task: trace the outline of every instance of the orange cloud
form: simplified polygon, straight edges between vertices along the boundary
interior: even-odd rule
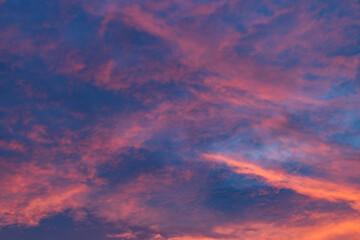
[[[314,223],[314,225],[299,226],[287,225],[277,225],[270,223],[246,223],[239,225],[230,225],[218,226],[213,229],[214,232],[225,236],[215,239],[233,240],[237,239],[248,240],[315,240],[331,240],[335,239],[337,240],[358,239],[360,236],[360,230],[358,227],[360,223],[360,218],[337,220],[330,220],[334,217],[330,215],[325,217],[319,222]]]
[[[279,188],[286,188],[291,189],[298,193],[317,199],[324,199],[333,202],[342,202],[344,201],[348,203],[355,209],[360,211],[360,190],[349,185],[343,185],[322,179],[316,179],[305,176],[292,175],[280,170],[267,169],[257,165],[241,160],[235,159],[221,155],[211,154],[204,154],[203,156],[208,160],[209,160],[225,164],[231,168],[235,173],[251,175],[258,177],[266,183]]]
[[[206,234],[213,236],[211,238],[204,235],[195,234],[193,235],[186,235],[169,238],[169,240],[251,240],[328,240],[353,240],[360,238],[360,230],[358,226],[360,225],[360,218],[346,218],[340,219],[331,214],[322,215],[314,214],[310,217],[316,221],[311,225],[295,225],[287,223],[279,224],[260,222],[247,222],[240,224],[230,224],[218,225]]]
[[[3,173],[0,179],[0,227],[11,224],[15,224],[33,226],[38,225],[41,219],[55,215],[68,209],[76,210],[84,205],[84,201],[90,189],[86,184],[86,180],[92,177],[87,173],[82,173],[75,169],[78,167],[74,165],[69,166],[46,164],[39,166],[34,163],[26,163],[17,165],[5,164],[1,164],[1,167],[6,167],[8,171]]]

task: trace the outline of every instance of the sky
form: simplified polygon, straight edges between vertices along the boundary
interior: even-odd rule
[[[62,0],[0,0],[0,240],[319,240],[360,240],[360,0]]]

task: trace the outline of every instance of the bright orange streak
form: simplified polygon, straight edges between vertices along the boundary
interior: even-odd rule
[[[260,166],[241,160],[236,160],[225,156],[213,154],[204,154],[203,156],[207,159],[215,162],[224,163],[228,166],[235,172],[241,174],[247,174],[257,176],[262,178],[264,182],[273,186],[280,188],[286,188],[291,189],[301,194],[314,198],[327,200],[333,202],[337,202],[346,201],[355,209],[360,211],[360,190],[353,187],[330,182],[326,180],[314,179],[309,177],[292,175],[282,171],[278,170],[265,169]]]
[[[270,223],[252,222],[254,223],[246,223],[239,225],[235,224],[221,225],[215,227],[211,232],[219,235],[217,236],[219,237],[211,238],[201,235],[187,235],[171,238],[168,240],[249,240],[324,240],[351,240],[360,239],[360,219],[356,218],[343,219],[339,221],[338,219],[334,220],[332,215],[326,217],[321,219],[319,219],[311,225],[304,226],[278,225]]]

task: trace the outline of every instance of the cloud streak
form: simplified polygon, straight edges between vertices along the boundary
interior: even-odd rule
[[[335,201],[333,202],[345,201],[349,203],[354,209],[359,211],[360,197],[360,192],[358,188],[354,186],[349,186],[331,182],[325,179],[324,180],[289,174],[281,170],[266,169],[260,166],[241,160],[237,160],[226,156],[210,154],[205,154],[203,155],[206,159],[227,165],[233,171],[239,174],[251,175],[255,177],[259,177],[260,181],[264,181],[266,183],[278,188],[287,188],[304,195],[314,198],[324,199],[328,201]]]

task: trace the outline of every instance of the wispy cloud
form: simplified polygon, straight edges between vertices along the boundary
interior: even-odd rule
[[[0,239],[56,239],[64,236],[68,239],[200,239],[327,239],[357,239],[360,206],[359,69],[360,6],[357,0],[303,1],[168,0],[120,1],[85,0],[67,1],[0,0],[0,146]]]

